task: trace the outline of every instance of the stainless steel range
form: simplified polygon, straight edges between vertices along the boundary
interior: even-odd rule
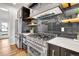
[[[47,47],[48,49],[47,45],[47,41],[55,37],[55,34],[42,33],[37,33],[35,34],[31,34],[27,36],[27,42],[28,52],[30,56],[46,56],[47,54]]]

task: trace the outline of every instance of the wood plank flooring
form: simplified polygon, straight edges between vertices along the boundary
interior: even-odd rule
[[[28,56],[28,53],[23,49],[19,49],[15,46],[17,45],[10,45],[8,39],[0,39],[0,56]]]

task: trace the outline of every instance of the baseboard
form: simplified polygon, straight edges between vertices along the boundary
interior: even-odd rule
[[[12,43],[9,44],[11,45],[15,45],[17,43],[14,42]]]

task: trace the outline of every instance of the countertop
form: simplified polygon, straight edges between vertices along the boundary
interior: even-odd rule
[[[76,41],[72,39],[61,37],[57,37],[53,39],[52,39],[46,42],[50,43],[48,44],[53,44],[57,46],[71,50],[79,53],[79,41]]]

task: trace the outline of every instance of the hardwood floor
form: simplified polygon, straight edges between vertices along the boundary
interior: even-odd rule
[[[28,53],[23,49],[19,49],[15,46],[17,45],[9,45],[9,43],[8,39],[0,39],[0,56],[28,56]]]

